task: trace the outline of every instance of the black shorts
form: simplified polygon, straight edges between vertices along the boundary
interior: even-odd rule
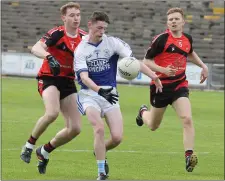
[[[53,85],[54,86],[59,90],[60,94],[60,100],[63,99],[68,96],[74,93],[77,93],[77,89],[74,80],[69,78],[63,77],[56,77],[44,76],[42,77],[38,77],[38,91],[42,97],[42,92],[48,87]]]
[[[189,97],[189,89],[186,87],[180,87],[179,89],[175,90],[175,87],[169,85],[167,86],[163,85],[163,91],[161,92],[156,93],[156,89],[155,85],[151,85],[150,88],[150,102],[153,107],[160,108],[168,106],[170,103],[170,105],[179,98],[182,97]]]

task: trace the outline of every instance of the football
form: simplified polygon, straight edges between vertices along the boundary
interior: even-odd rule
[[[128,80],[131,80],[137,77],[140,70],[140,63],[136,58],[132,57],[124,57],[126,58],[122,58],[118,63],[118,72],[121,77]]]

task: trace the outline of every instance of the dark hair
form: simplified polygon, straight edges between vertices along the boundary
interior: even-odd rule
[[[94,11],[89,19],[91,22],[103,21],[108,23],[109,25],[110,23],[109,18],[107,14],[104,12],[98,11]]]

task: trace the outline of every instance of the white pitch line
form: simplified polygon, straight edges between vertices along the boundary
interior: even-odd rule
[[[155,151],[146,151],[130,150],[112,150],[114,151],[110,151],[108,152],[121,153],[138,153],[153,154],[181,154],[184,152],[171,152]],[[63,152],[93,152],[93,150],[83,149],[85,150],[79,150],[63,149],[57,149],[54,151]],[[1,150],[8,151],[18,151],[22,149],[14,148],[10,148],[8,149],[3,149]],[[195,152],[198,154],[210,154],[210,152]],[[222,151],[221,154],[223,153]]]

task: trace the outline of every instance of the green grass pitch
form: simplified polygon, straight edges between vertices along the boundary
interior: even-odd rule
[[[182,125],[171,107],[168,108],[160,128],[154,132],[150,131],[146,126],[141,127],[137,127],[135,123],[135,118],[140,105],[144,103],[149,105],[149,88],[146,86],[139,86],[119,85],[118,89],[120,93],[120,103],[124,121],[124,139],[120,146],[107,154],[110,170],[110,180],[224,180],[224,92],[215,92],[191,91],[190,98],[192,105],[193,116],[196,133],[195,151],[198,155],[199,163],[192,174],[185,171],[184,153],[182,139]],[[30,135],[32,129],[37,119],[44,113],[44,109],[42,101],[37,91],[36,81],[32,79],[8,78],[2,78],[2,180],[95,180],[97,175],[97,168],[95,159],[92,153],[93,147],[93,131],[85,116],[82,119],[82,131],[80,135],[69,143],[57,149],[51,155],[46,175],[40,175],[37,171],[37,162],[36,155],[32,153],[32,159],[30,164],[26,164],[20,160],[20,153],[23,145]],[[40,138],[37,143],[37,147],[47,142],[65,125],[61,115],[47,130]]]

